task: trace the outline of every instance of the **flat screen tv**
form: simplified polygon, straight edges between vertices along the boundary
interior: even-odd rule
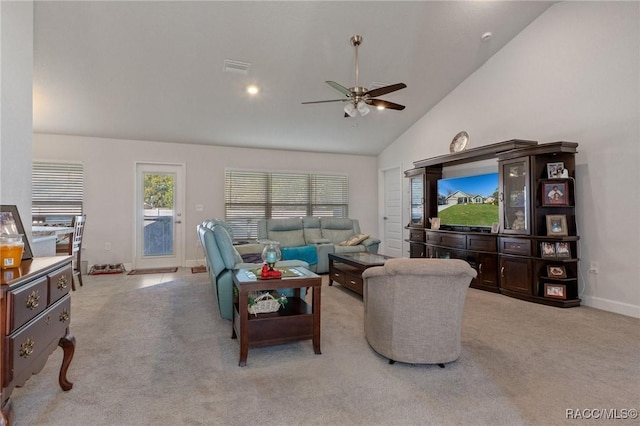
[[[440,221],[440,229],[449,230],[458,230],[484,232],[490,232],[492,224],[499,222],[498,189],[498,172],[488,174],[482,174],[440,179],[437,184],[438,200],[438,217]]]

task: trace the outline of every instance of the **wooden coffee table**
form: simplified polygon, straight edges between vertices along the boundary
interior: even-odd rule
[[[331,286],[334,281],[351,290],[361,295],[363,294],[363,285],[362,272],[371,267],[384,265],[385,261],[391,257],[383,255],[360,252],[358,253],[329,254],[329,285]]]
[[[233,276],[234,294],[234,305],[232,327],[232,338],[239,338],[240,348],[239,366],[246,366],[249,347],[256,347],[286,343],[301,340],[312,339],[314,352],[320,355],[320,313],[321,291],[321,277],[314,273],[302,267],[287,267],[297,276],[263,280],[256,277],[254,273],[248,269],[235,270]],[[248,297],[250,292],[282,289],[283,288],[294,288],[294,297],[288,297],[288,302],[276,312],[253,315],[248,312]],[[312,287],[312,303],[310,307],[300,296],[300,289]]]

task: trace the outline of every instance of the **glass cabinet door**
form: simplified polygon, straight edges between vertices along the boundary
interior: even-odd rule
[[[500,163],[500,224],[501,232],[515,234],[530,234],[530,212],[529,169],[529,158],[523,158],[505,161]]]
[[[424,212],[424,174],[423,174],[410,177],[410,211],[411,217],[409,226],[421,227],[425,227]]]

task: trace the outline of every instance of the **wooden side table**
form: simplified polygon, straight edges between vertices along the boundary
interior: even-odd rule
[[[234,303],[232,327],[232,338],[239,338],[240,348],[239,366],[246,366],[249,347],[255,347],[279,344],[302,340],[312,339],[314,352],[320,355],[320,316],[321,294],[321,277],[303,267],[290,267],[289,270],[296,273],[296,277],[285,277],[278,279],[268,279],[264,280],[257,278],[251,270],[246,269],[236,270],[233,275],[234,291]],[[250,292],[282,289],[283,288],[294,288],[294,297],[288,297],[288,302],[276,312],[253,315],[248,312],[248,298]],[[312,288],[312,302],[311,306],[300,297],[300,288]]]

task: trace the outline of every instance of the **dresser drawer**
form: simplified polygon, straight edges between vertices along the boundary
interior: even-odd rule
[[[47,277],[42,277],[14,291],[8,291],[8,301],[9,309],[7,334],[10,334],[45,310],[47,306],[48,281]]]
[[[531,246],[530,241],[525,239],[511,238],[499,238],[500,249],[500,253],[507,254],[512,254],[528,256],[531,255]]]
[[[52,304],[68,293],[71,286],[73,277],[71,264],[53,272],[48,275],[49,287],[49,304]]]
[[[411,229],[410,232],[409,239],[413,242],[425,242],[425,231],[423,230]]]
[[[442,241],[442,234],[437,232],[434,232],[426,231],[426,242],[439,245]]]
[[[18,379],[18,384],[27,379],[41,367],[35,361],[46,349],[51,347],[55,348],[60,338],[65,335],[65,331],[70,322],[70,297],[67,296],[42,313],[30,324],[7,338],[7,352],[9,357],[8,362],[9,367],[7,377],[3,378],[5,386],[13,380]]]

